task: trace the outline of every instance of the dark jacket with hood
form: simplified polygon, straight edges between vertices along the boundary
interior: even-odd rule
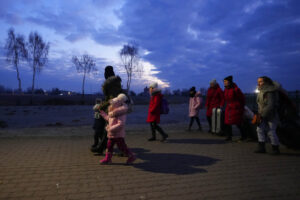
[[[121,93],[122,93],[121,80],[122,79],[118,76],[109,76],[105,81],[102,86],[102,89],[105,99],[100,108],[100,110],[108,111],[107,110],[107,109],[109,105],[109,100],[116,97]]]

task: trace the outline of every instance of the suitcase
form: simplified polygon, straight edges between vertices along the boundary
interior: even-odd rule
[[[212,133],[220,134],[222,130],[222,122],[223,124],[222,117],[222,110],[219,108],[213,108],[212,113]]]

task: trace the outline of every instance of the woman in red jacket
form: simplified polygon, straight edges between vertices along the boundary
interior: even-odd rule
[[[210,87],[207,92],[207,94],[205,106],[207,110],[206,114],[208,122],[209,122],[209,132],[211,132],[212,113],[213,108],[217,108],[225,106],[224,105],[224,94],[218,83],[217,83],[215,79],[213,79],[210,83]]]
[[[168,137],[168,136],[162,129],[158,124],[160,121],[161,107],[161,103],[163,95],[161,93],[160,89],[158,89],[158,84],[156,83],[152,83],[149,87],[149,92],[151,96],[150,101],[148,112],[147,122],[150,123],[152,135],[152,137],[147,140],[150,141],[155,141],[156,139],[156,129],[162,136],[162,142],[166,140]]]
[[[242,92],[241,91],[233,81],[233,76],[229,76],[224,79],[224,85],[225,89],[224,92],[224,98],[226,103],[225,116],[225,132],[227,136],[226,140],[231,142],[232,138],[232,125],[236,125],[239,129],[241,133],[241,140],[242,140],[246,139],[246,135],[245,135],[241,125],[243,120],[243,115],[245,102],[245,98]]]

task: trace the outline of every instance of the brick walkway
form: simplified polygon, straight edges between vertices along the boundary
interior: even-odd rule
[[[222,138],[205,133],[195,132],[188,133],[175,131],[170,133],[170,139],[166,143],[146,141],[148,134],[128,134],[126,139],[129,146],[136,154],[138,158],[134,164],[130,166],[124,165],[126,158],[114,156],[112,165],[101,165],[97,162],[104,156],[96,156],[87,150],[91,143],[91,137],[16,137],[12,138],[4,137],[0,138],[0,200],[19,200],[38,200],[105,199],[111,200],[116,199],[140,200],[153,199],[242,199],[299,199],[300,193],[300,153],[281,147],[282,155],[278,156],[264,155],[259,155],[252,153],[257,143],[224,143]],[[270,152],[270,144],[267,148]]]

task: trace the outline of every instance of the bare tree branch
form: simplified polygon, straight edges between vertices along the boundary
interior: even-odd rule
[[[127,90],[129,95],[129,92],[132,78],[133,74],[139,72],[140,69],[138,55],[138,49],[137,45],[133,44],[126,44],[128,45],[124,45],[119,54],[124,67],[126,71],[127,77]]]
[[[84,103],[84,90],[85,84],[86,74],[90,74],[92,72],[96,72],[97,70],[95,66],[95,62],[93,58],[90,56],[86,54],[85,54],[78,58],[77,56],[73,56],[72,59],[72,61],[75,66],[78,73],[83,73],[82,90],[82,100]]]
[[[8,37],[6,41],[5,48],[7,50],[6,55],[6,61],[13,64],[15,68],[17,73],[17,78],[19,87],[18,89],[20,94],[22,91],[20,74],[19,73],[19,68],[18,66],[20,58],[27,59],[28,55],[28,53],[25,45],[24,36],[22,35],[18,35],[17,38],[12,27],[8,31]]]
[[[47,63],[48,59],[47,60],[50,45],[48,44],[50,43],[45,43],[40,35],[36,32],[31,32],[29,36],[28,45],[27,43],[29,56],[28,60],[32,65],[33,74],[32,85],[32,97],[34,93],[35,76],[37,71],[38,74],[39,73],[41,72],[45,64]]]

